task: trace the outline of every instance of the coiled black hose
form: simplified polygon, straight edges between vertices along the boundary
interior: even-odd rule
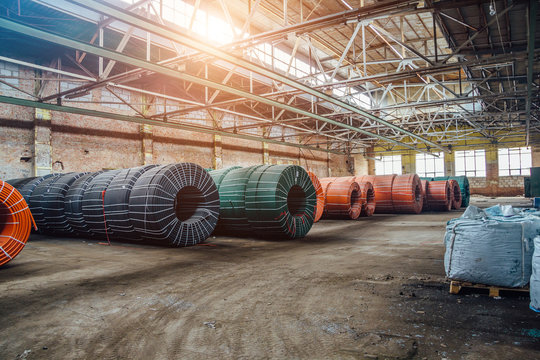
[[[147,171],[139,177],[132,190],[129,200],[129,211],[131,222],[138,233],[143,238],[167,243],[178,246],[186,246],[198,244],[206,239],[214,230],[218,219],[219,209],[219,196],[216,185],[208,173],[201,166],[191,163],[181,163],[156,167]]]

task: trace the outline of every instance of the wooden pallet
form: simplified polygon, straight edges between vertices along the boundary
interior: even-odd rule
[[[461,281],[451,280],[449,292],[452,294],[458,294],[462,288],[468,288],[488,290],[490,297],[496,297],[500,296],[500,291],[518,292],[529,293],[529,289],[528,286],[523,288],[509,288],[489,285],[479,284]]]

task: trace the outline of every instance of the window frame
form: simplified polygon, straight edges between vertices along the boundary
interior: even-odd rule
[[[487,172],[486,159],[486,149],[473,149],[471,150],[467,150],[455,151],[455,158],[454,162],[455,168],[455,175],[460,176],[464,175],[470,177],[486,177]],[[474,164],[473,169],[467,168],[467,158],[474,158]],[[478,160],[480,152],[483,158],[483,169],[479,169]],[[458,159],[463,159],[463,170],[458,170]],[[463,156],[459,156],[462,152]]]
[[[530,147],[515,147],[511,148],[498,148],[498,171],[499,177],[516,176],[530,176],[530,169],[532,166],[532,151]],[[516,151],[519,159],[519,167],[513,167],[515,160],[512,160],[511,157]],[[508,168],[501,168],[501,158],[506,156],[507,159]],[[527,155],[528,154],[530,162],[529,166],[523,166],[523,155]],[[516,170],[520,174],[515,174]]]
[[[400,175],[403,173],[402,166],[402,156],[400,155],[383,155],[382,157],[381,155],[381,160],[376,160],[375,165],[375,174],[378,175],[388,175],[395,174]],[[377,164],[382,164],[383,168],[383,173],[379,174],[377,170],[378,167]],[[387,173],[387,164],[391,164],[391,171]],[[396,171],[396,166],[398,167],[398,171]],[[388,159],[391,158],[390,160]]]
[[[445,176],[444,152],[435,153],[439,156],[438,157],[431,155],[423,153],[417,153],[415,158],[416,172],[420,177],[440,177]],[[428,160],[433,162],[433,171],[427,172],[427,165]],[[419,171],[418,167],[419,163],[424,163],[424,172]],[[437,165],[442,165],[442,170],[439,170]]]

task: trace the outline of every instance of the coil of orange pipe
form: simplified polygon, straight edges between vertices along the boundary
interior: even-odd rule
[[[368,175],[364,177],[365,181],[368,181],[372,183],[375,194],[375,202],[376,204],[375,213],[393,213],[394,211],[392,197],[392,188],[396,175],[392,174],[393,175]]]
[[[362,208],[360,216],[365,217],[372,216],[375,211],[376,207],[375,194],[372,183],[368,181],[356,181],[359,183],[361,195],[362,203]]]
[[[395,177],[392,187],[392,202],[395,213],[409,213],[418,214],[422,211],[423,203],[421,181],[417,174],[407,174],[403,175],[399,175]]]
[[[429,182],[428,180],[421,180],[421,185],[423,200],[423,209],[421,210],[425,211],[428,210],[428,198],[427,194],[428,190]]]
[[[440,181],[430,181],[427,188],[428,200],[428,205],[430,210],[449,211],[451,210],[452,202],[452,194],[450,184],[450,182],[446,180]]]
[[[324,197],[324,205],[323,216],[326,216],[327,211],[326,204],[326,199],[328,187],[331,183],[337,179],[337,177],[328,177],[326,178],[319,178],[320,184],[321,182],[321,187],[323,191]]]
[[[365,217],[372,216],[375,210],[376,204],[375,199],[375,195],[372,183],[368,180],[368,176],[359,176],[355,177],[350,177],[359,184],[360,189],[361,211],[360,216]]]
[[[450,182],[452,197],[452,203],[451,208],[454,209],[458,209],[461,207],[462,197],[461,190],[459,184],[456,180],[452,179],[448,180]]]
[[[341,178],[337,178],[328,184],[326,192],[325,216],[336,218],[344,218],[357,219],[360,215],[362,207],[360,196],[360,187],[353,177],[343,177]]]
[[[30,235],[32,225],[36,227],[33,218],[26,202],[20,192],[8,183],[0,180],[0,266],[5,264],[17,256],[23,249]]]
[[[325,193],[320,182],[318,177],[313,173],[309,171],[307,173],[311,180],[315,189],[316,193],[316,207],[314,215],[314,222],[318,222],[322,216],[324,211],[325,199]]]

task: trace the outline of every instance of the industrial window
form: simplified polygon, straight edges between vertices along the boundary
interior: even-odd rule
[[[455,154],[455,173],[457,176],[464,175],[474,177],[485,177],[486,173],[485,150],[482,149],[478,150],[456,151]]]
[[[402,174],[401,159],[401,155],[393,155],[391,156],[382,156],[380,160],[375,160],[375,171],[376,175],[398,174],[398,175]]]
[[[432,155],[422,153],[416,154],[416,173],[421,177],[429,177],[444,176],[444,158],[443,153],[439,152]]]
[[[530,176],[530,168],[532,165],[531,153],[531,149],[526,147],[519,147],[517,148],[504,148],[498,150],[499,176],[516,176],[523,175]]]

